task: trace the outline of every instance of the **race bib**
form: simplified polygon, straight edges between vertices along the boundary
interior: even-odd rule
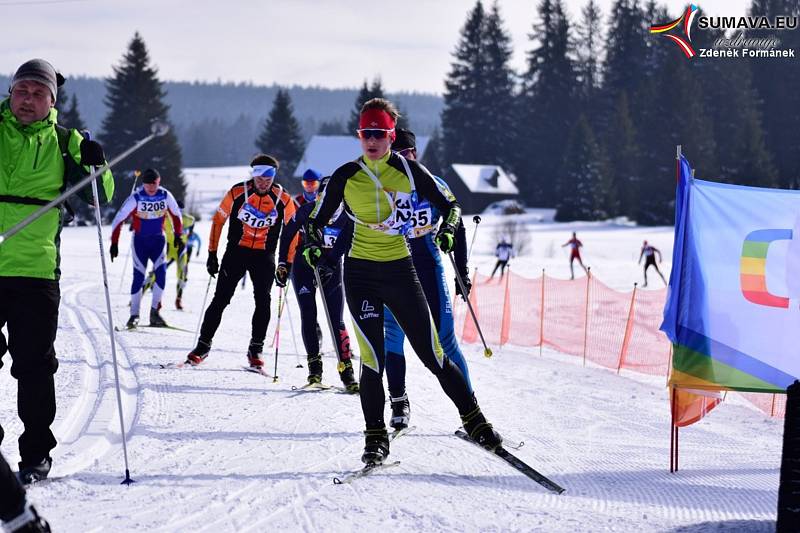
[[[141,199],[137,201],[137,208],[136,217],[143,219],[155,219],[164,217],[166,213],[167,207],[166,199],[151,200]]]
[[[341,232],[341,228],[325,227],[323,231],[323,248],[329,249],[333,247],[335,243]]]
[[[405,235],[411,230],[414,211],[417,201],[416,192],[408,193],[396,191],[388,194],[393,206],[393,211],[391,216],[381,224],[386,229],[380,229],[386,233],[397,235]]]
[[[240,210],[237,217],[243,224],[255,229],[259,229],[272,226],[274,225],[277,219],[277,212],[274,208],[270,213],[264,213],[246,202]]]
[[[411,233],[413,237],[419,237],[431,232],[434,228],[433,221],[433,210],[428,200],[424,200],[420,203],[419,203],[413,213],[411,221]]]

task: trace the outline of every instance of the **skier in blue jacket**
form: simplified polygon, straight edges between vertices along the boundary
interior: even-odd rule
[[[472,393],[472,387],[466,362],[456,340],[451,302],[439,249],[433,240],[440,215],[437,209],[424,199],[414,211],[411,230],[407,237],[413,263],[431,312],[443,350],[448,358],[459,367]],[[391,400],[392,416],[389,424],[397,430],[408,426],[410,418],[410,404],[405,388],[406,367],[404,349],[405,334],[390,310],[385,308],[384,326],[386,359],[386,372]],[[467,246],[464,227],[461,223],[456,232],[456,246],[454,250],[457,268],[467,291],[467,297],[471,288],[466,257]],[[416,160],[416,146],[415,133],[399,127],[391,149],[407,159]],[[454,197],[447,185],[440,177],[434,176],[437,186],[446,197]],[[460,287],[456,281],[455,290],[457,295],[461,295]]]

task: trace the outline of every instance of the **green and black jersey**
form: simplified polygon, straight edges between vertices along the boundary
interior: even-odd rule
[[[310,216],[310,220],[328,220],[343,200],[347,213],[356,221],[352,243],[348,256],[354,258],[385,262],[408,257],[410,253],[404,235],[398,228],[402,226],[402,218],[409,208],[408,201],[426,198],[443,213],[445,221],[458,227],[460,208],[454,197],[447,198],[438,187],[433,177],[425,167],[412,160],[405,160],[394,152],[390,152],[376,162],[362,157],[339,167],[333,174]]]

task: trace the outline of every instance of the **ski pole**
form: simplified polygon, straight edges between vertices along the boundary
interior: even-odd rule
[[[123,270],[120,279],[120,283],[118,292],[122,293],[124,283],[125,275],[129,261],[130,261],[132,246],[132,241],[129,246],[127,251],[125,260],[123,264]],[[134,170],[134,178],[130,194],[132,195],[134,192],[137,184],[138,178],[141,173],[139,170]]]
[[[473,218],[473,222],[475,223],[475,228],[469,249],[468,251],[467,260],[468,261],[471,256],[471,252],[476,238],[478,227],[481,221],[481,217],[479,215],[475,215]]]
[[[284,288],[280,286],[279,291],[278,312],[276,328],[275,341],[274,372],[273,383],[277,382],[279,378],[277,372],[278,357],[280,337],[280,330],[281,318],[283,307],[283,298]]]
[[[455,260],[451,251],[447,254],[455,272],[457,282],[461,288],[461,292],[467,304],[468,308],[478,332],[484,347],[484,354],[487,358],[492,356],[493,352],[487,345],[481,329],[467,293],[463,280],[456,266]]]
[[[119,417],[123,449],[125,472],[125,478],[121,483],[128,485],[134,482],[130,476],[125,427],[119,380],[115,338],[114,332],[113,319],[108,282],[102,231],[99,195],[96,181],[91,179],[94,206],[95,220],[96,221],[104,288],[108,320],[108,329],[110,337],[113,366]],[[87,131],[87,138],[91,138]]]
[[[0,245],[10,237],[18,233],[33,222],[37,220],[52,208],[60,204],[65,200],[73,195],[113,166],[155,138],[166,134],[169,129],[167,124],[160,122],[154,122],[151,129],[151,134],[136,142],[133,146],[104,165],[96,169],[77,183],[21,221],[0,235]]]
[[[315,266],[314,271],[315,278],[322,301],[325,314],[334,346],[334,351],[336,354],[338,361],[337,369],[340,374],[345,368],[345,364],[340,355],[340,351],[337,346],[337,339],[339,338],[333,325],[323,287],[319,273],[319,268]]]
[[[212,280],[214,276],[209,274],[208,282],[206,288],[204,297],[196,328],[194,340],[194,345],[196,345],[199,337],[200,330],[204,315],[204,312]]]

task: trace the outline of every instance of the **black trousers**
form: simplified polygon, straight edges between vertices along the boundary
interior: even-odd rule
[[[508,263],[508,260],[504,260],[498,259],[494,268],[490,276],[490,278],[494,276],[498,268],[500,268],[501,272],[501,278],[503,277],[505,269]]]
[[[0,520],[5,522],[9,521],[17,516],[22,512],[22,508],[25,501],[25,491],[19,482],[16,476],[5,459],[0,452]]]
[[[314,270],[301,258],[296,258],[292,268],[292,282],[294,290],[300,309],[302,339],[308,356],[318,355],[320,348],[320,340],[317,334],[318,312],[316,300],[316,293],[317,289],[314,285]],[[333,327],[337,330],[338,340],[334,343],[339,361],[345,361],[351,359],[350,342],[348,333],[343,320],[343,311],[344,299],[342,283],[342,269],[340,265],[336,265],[333,269],[331,277],[323,286],[323,296],[327,305]],[[322,327],[328,332],[328,326],[325,322]]]
[[[11,374],[18,381],[17,407],[19,416],[25,428],[19,439],[19,447],[22,465],[29,465],[41,462],[57,444],[50,427],[54,420],[56,411],[55,389],[53,376],[58,367],[54,346],[57,331],[60,296],[58,281],[20,277],[0,277],[0,327],[5,324],[8,332],[8,351],[12,359]],[[4,432],[0,426],[0,443]]]
[[[443,390],[456,406],[460,414],[465,415],[475,408],[475,401],[460,369],[445,356],[434,327],[426,299],[410,257],[388,262],[380,262],[347,257],[345,261],[344,279],[347,304],[354,321],[363,368],[360,383],[360,396],[367,429],[385,427],[384,416],[385,394],[382,379],[385,363],[384,334],[384,304],[389,308],[406,334],[411,346],[425,366],[437,377]]]
[[[244,277],[245,273],[249,273],[253,286],[255,307],[252,318],[252,324],[251,343],[259,343],[263,344],[270,318],[270,292],[274,279],[275,264],[274,255],[262,250],[249,249],[238,246],[232,246],[227,249],[223,257],[215,292],[211,303],[205,313],[200,333],[200,340],[210,345],[218,327],[224,310],[229,304],[235,292],[238,282]]]

